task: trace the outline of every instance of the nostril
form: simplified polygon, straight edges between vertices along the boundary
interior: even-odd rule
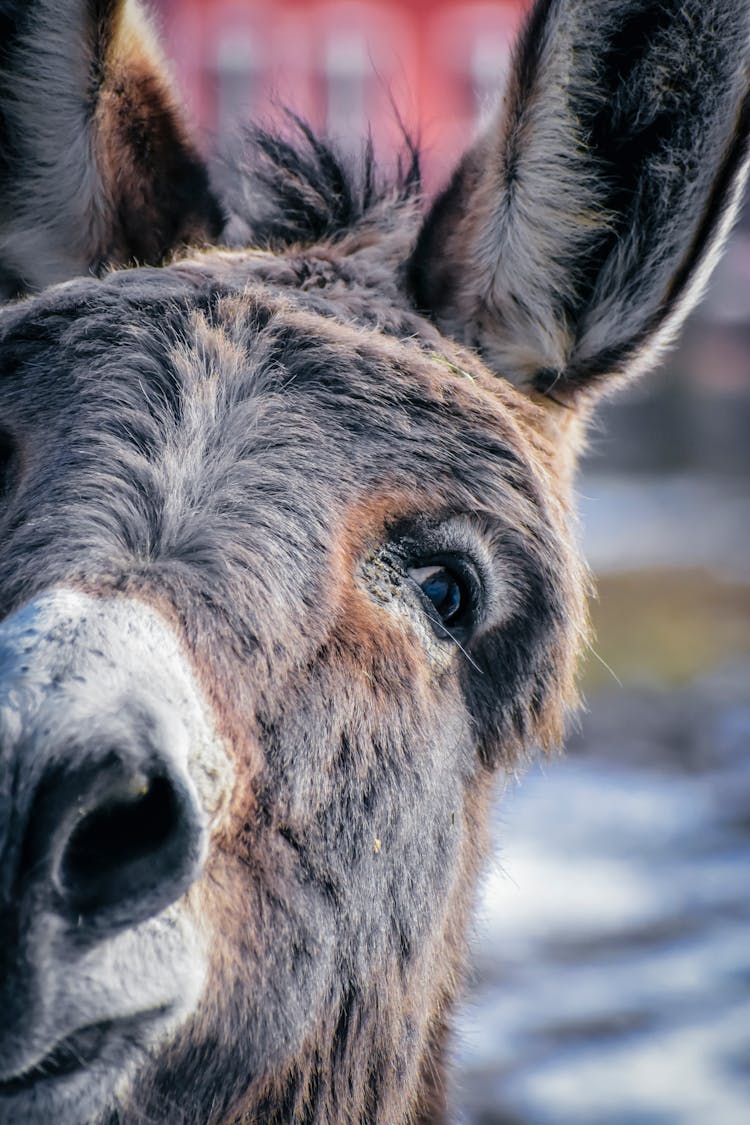
[[[95,807],[87,811],[70,834],[62,855],[57,882],[63,898],[76,915],[94,923],[110,921],[113,913],[123,915],[131,925],[135,915],[149,916],[176,899],[190,885],[196,869],[201,831],[192,799],[169,776],[141,777],[126,788],[104,796]]]
[[[79,907],[92,900],[100,903],[110,894],[115,893],[120,881],[145,859],[153,857],[168,848],[178,826],[179,814],[174,792],[167,778],[158,777],[149,781],[145,779],[131,797],[111,799],[85,816],[73,832],[65,852],[61,872],[63,885]]]

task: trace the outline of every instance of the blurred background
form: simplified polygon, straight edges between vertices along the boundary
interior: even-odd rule
[[[746,1125],[750,1120],[750,212],[747,208],[709,292],[669,362],[603,409],[579,481],[583,544],[597,576],[599,598],[593,609],[597,640],[583,672],[587,707],[563,757],[545,762],[506,788],[495,823],[497,857],[487,879],[476,929],[474,970],[457,1037],[454,1119],[476,1125]],[[223,147],[243,120],[275,118],[275,101],[289,105],[354,153],[369,126],[386,165],[401,141],[394,105],[407,127],[421,138],[427,189],[439,187],[502,85],[525,0],[489,3],[425,0],[359,3],[264,0],[151,0],[179,83],[209,150]]]

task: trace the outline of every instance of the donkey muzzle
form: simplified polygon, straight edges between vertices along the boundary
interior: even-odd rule
[[[199,987],[192,938],[177,934],[187,914],[178,902],[201,874],[207,852],[210,826],[226,794],[228,761],[188,661],[173,630],[152,608],[126,597],[97,597],[62,589],[42,595],[0,623],[0,947],[1,1051],[15,1075],[25,1058],[39,1054],[32,1042],[51,1041],[80,1027],[132,1015],[133,1010],[165,1011],[181,1004],[181,994]],[[146,942],[149,972],[134,980],[127,966],[139,963]]]
[[[152,916],[184,893],[200,871],[206,848],[206,815],[188,769],[192,734],[185,698],[194,692],[168,628],[151,609],[129,600],[99,599],[61,590],[38,598],[0,625],[0,757],[4,782],[0,782],[0,840],[2,897],[18,904],[32,897],[35,908],[61,915],[81,930],[99,933]]]

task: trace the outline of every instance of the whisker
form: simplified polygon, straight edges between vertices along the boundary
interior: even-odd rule
[[[597,651],[594,647],[593,643],[589,640],[585,640],[586,648],[599,663],[612,677],[619,686],[623,688],[623,684],[620,678],[612,668]]]
[[[484,671],[476,662],[458,640],[445,625],[441,623],[441,628],[453,642],[470,663],[480,675],[484,675]]]

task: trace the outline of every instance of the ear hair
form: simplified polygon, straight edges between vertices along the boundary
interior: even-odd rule
[[[111,264],[158,263],[178,244],[217,235],[223,217],[210,189],[206,168],[188,133],[184,118],[171,89],[165,64],[138,0],[15,0],[3,5],[0,20],[3,43],[0,60],[0,282],[6,290],[36,288]]]
[[[671,339],[702,292],[738,209],[747,172],[750,107],[748,80],[750,6],[741,0],[538,0],[517,46],[509,89],[498,119],[466,155],[425,221],[408,272],[416,303],[435,318],[443,330],[478,348],[499,375],[568,404],[648,365]]]

